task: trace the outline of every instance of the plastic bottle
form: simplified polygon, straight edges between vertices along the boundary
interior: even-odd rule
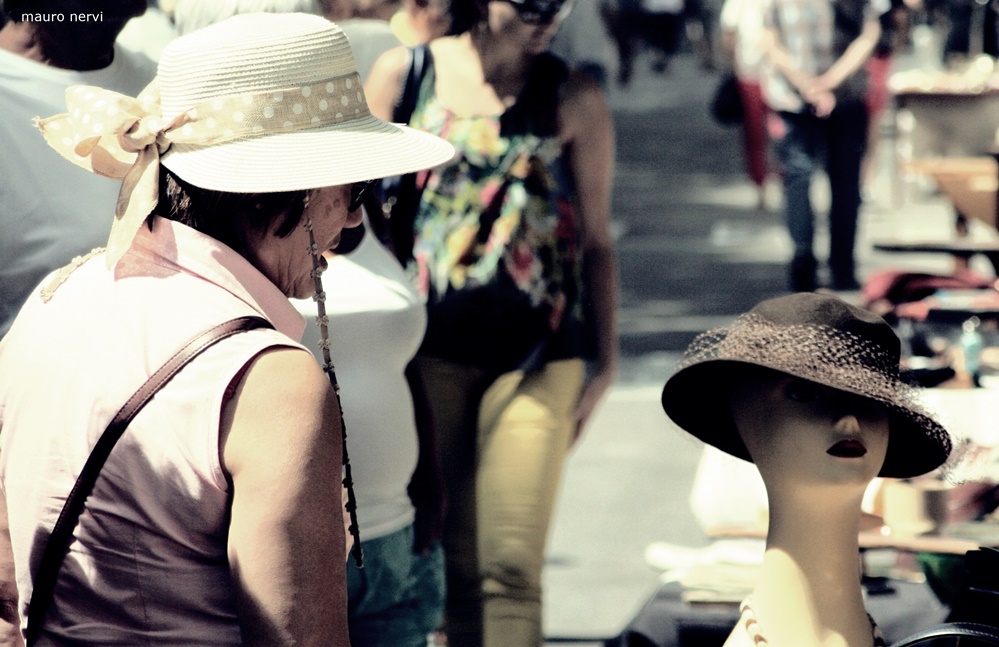
[[[963,322],[959,343],[963,353],[965,368],[975,387],[980,386],[981,368],[981,355],[984,345],[984,341],[980,329],[980,321],[978,317],[973,316]]]

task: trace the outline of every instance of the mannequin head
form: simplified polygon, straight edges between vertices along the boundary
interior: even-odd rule
[[[917,391],[899,379],[900,343],[892,328],[880,317],[825,294],[800,293],[763,301],[730,325],[701,334],[689,346],[677,370],[664,387],[662,401],[664,409],[674,423],[705,442],[739,458],[759,463],[765,481],[780,478],[778,467],[820,481],[828,479],[846,481],[851,473],[864,484],[876,475],[900,478],[917,476],[942,466],[952,449],[949,435],[920,405]],[[796,452],[806,452],[805,439],[814,439],[821,451],[795,461]],[[730,406],[705,406],[705,394],[718,393]],[[858,440],[861,446],[839,440]],[[779,436],[788,442],[774,443]]]
[[[845,487],[862,491],[881,469],[887,452],[889,432],[889,414],[887,408],[879,402],[784,373],[760,367],[748,367],[740,372],[742,377],[731,386],[729,401],[733,423],[769,489],[786,485],[798,488],[830,486]]]

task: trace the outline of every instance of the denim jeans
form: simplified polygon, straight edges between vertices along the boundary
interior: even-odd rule
[[[795,259],[813,258],[814,214],[810,196],[811,178],[824,159],[830,186],[831,202],[828,220],[830,237],[829,266],[835,283],[852,281],[854,277],[854,252],[860,197],[860,168],[867,142],[868,116],[862,100],[846,100],[837,106],[828,118],[820,118],[810,113],[780,113],[787,131],[778,147],[783,167],[787,225],[794,247]]]
[[[410,525],[394,533],[371,539],[362,538],[365,561],[363,569],[358,569],[352,560],[348,560],[348,622],[352,647],[426,647],[428,634],[438,629],[442,623],[445,594],[443,552],[439,543],[428,555],[418,555],[413,553],[414,527]]]

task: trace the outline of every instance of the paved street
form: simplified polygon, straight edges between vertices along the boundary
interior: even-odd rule
[[[569,460],[545,573],[546,633],[553,642],[573,642],[592,647],[620,632],[658,584],[658,574],[646,565],[642,551],[653,541],[696,547],[706,543],[686,503],[701,445],[670,424],[659,406],[659,393],[680,352],[696,333],[727,322],[759,301],[785,292],[785,267],[791,248],[782,224],[779,187],[772,186],[772,213],[757,212],[755,191],[743,174],[739,128],[722,128],[712,121],[706,108],[718,75],[700,73],[691,57],[679,57],[669,74],[655,77],[641,60],[631,87],[609,93],[619,139],[614,211],[622,290],[620,314],[623,361],[619,381]],[[950,207],[923,184],[900,183],[894,171],[891,141],[883,141],[873,196],[863,206],[858,247],[859,279],[884,266],[947,272],[949,259],[874,253],[870,241],[888,235],[949,235],[952,225]],[[818,212],[829,202],[824,184],[817,180],[813,189]],[[818,250],[826,243],[819,235]]]

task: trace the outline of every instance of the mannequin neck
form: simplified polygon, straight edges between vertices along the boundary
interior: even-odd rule
[[[773,487],[768,482],[768,494],[770,505],[770,524],[760,580],[753,594],[753,607],[765,637],[771,646],[793,645],[797,647],[871,647],[872,634],[861,591],[858,535],[863,491],[854,486],[848,492],[836,487],[794,486]]]

